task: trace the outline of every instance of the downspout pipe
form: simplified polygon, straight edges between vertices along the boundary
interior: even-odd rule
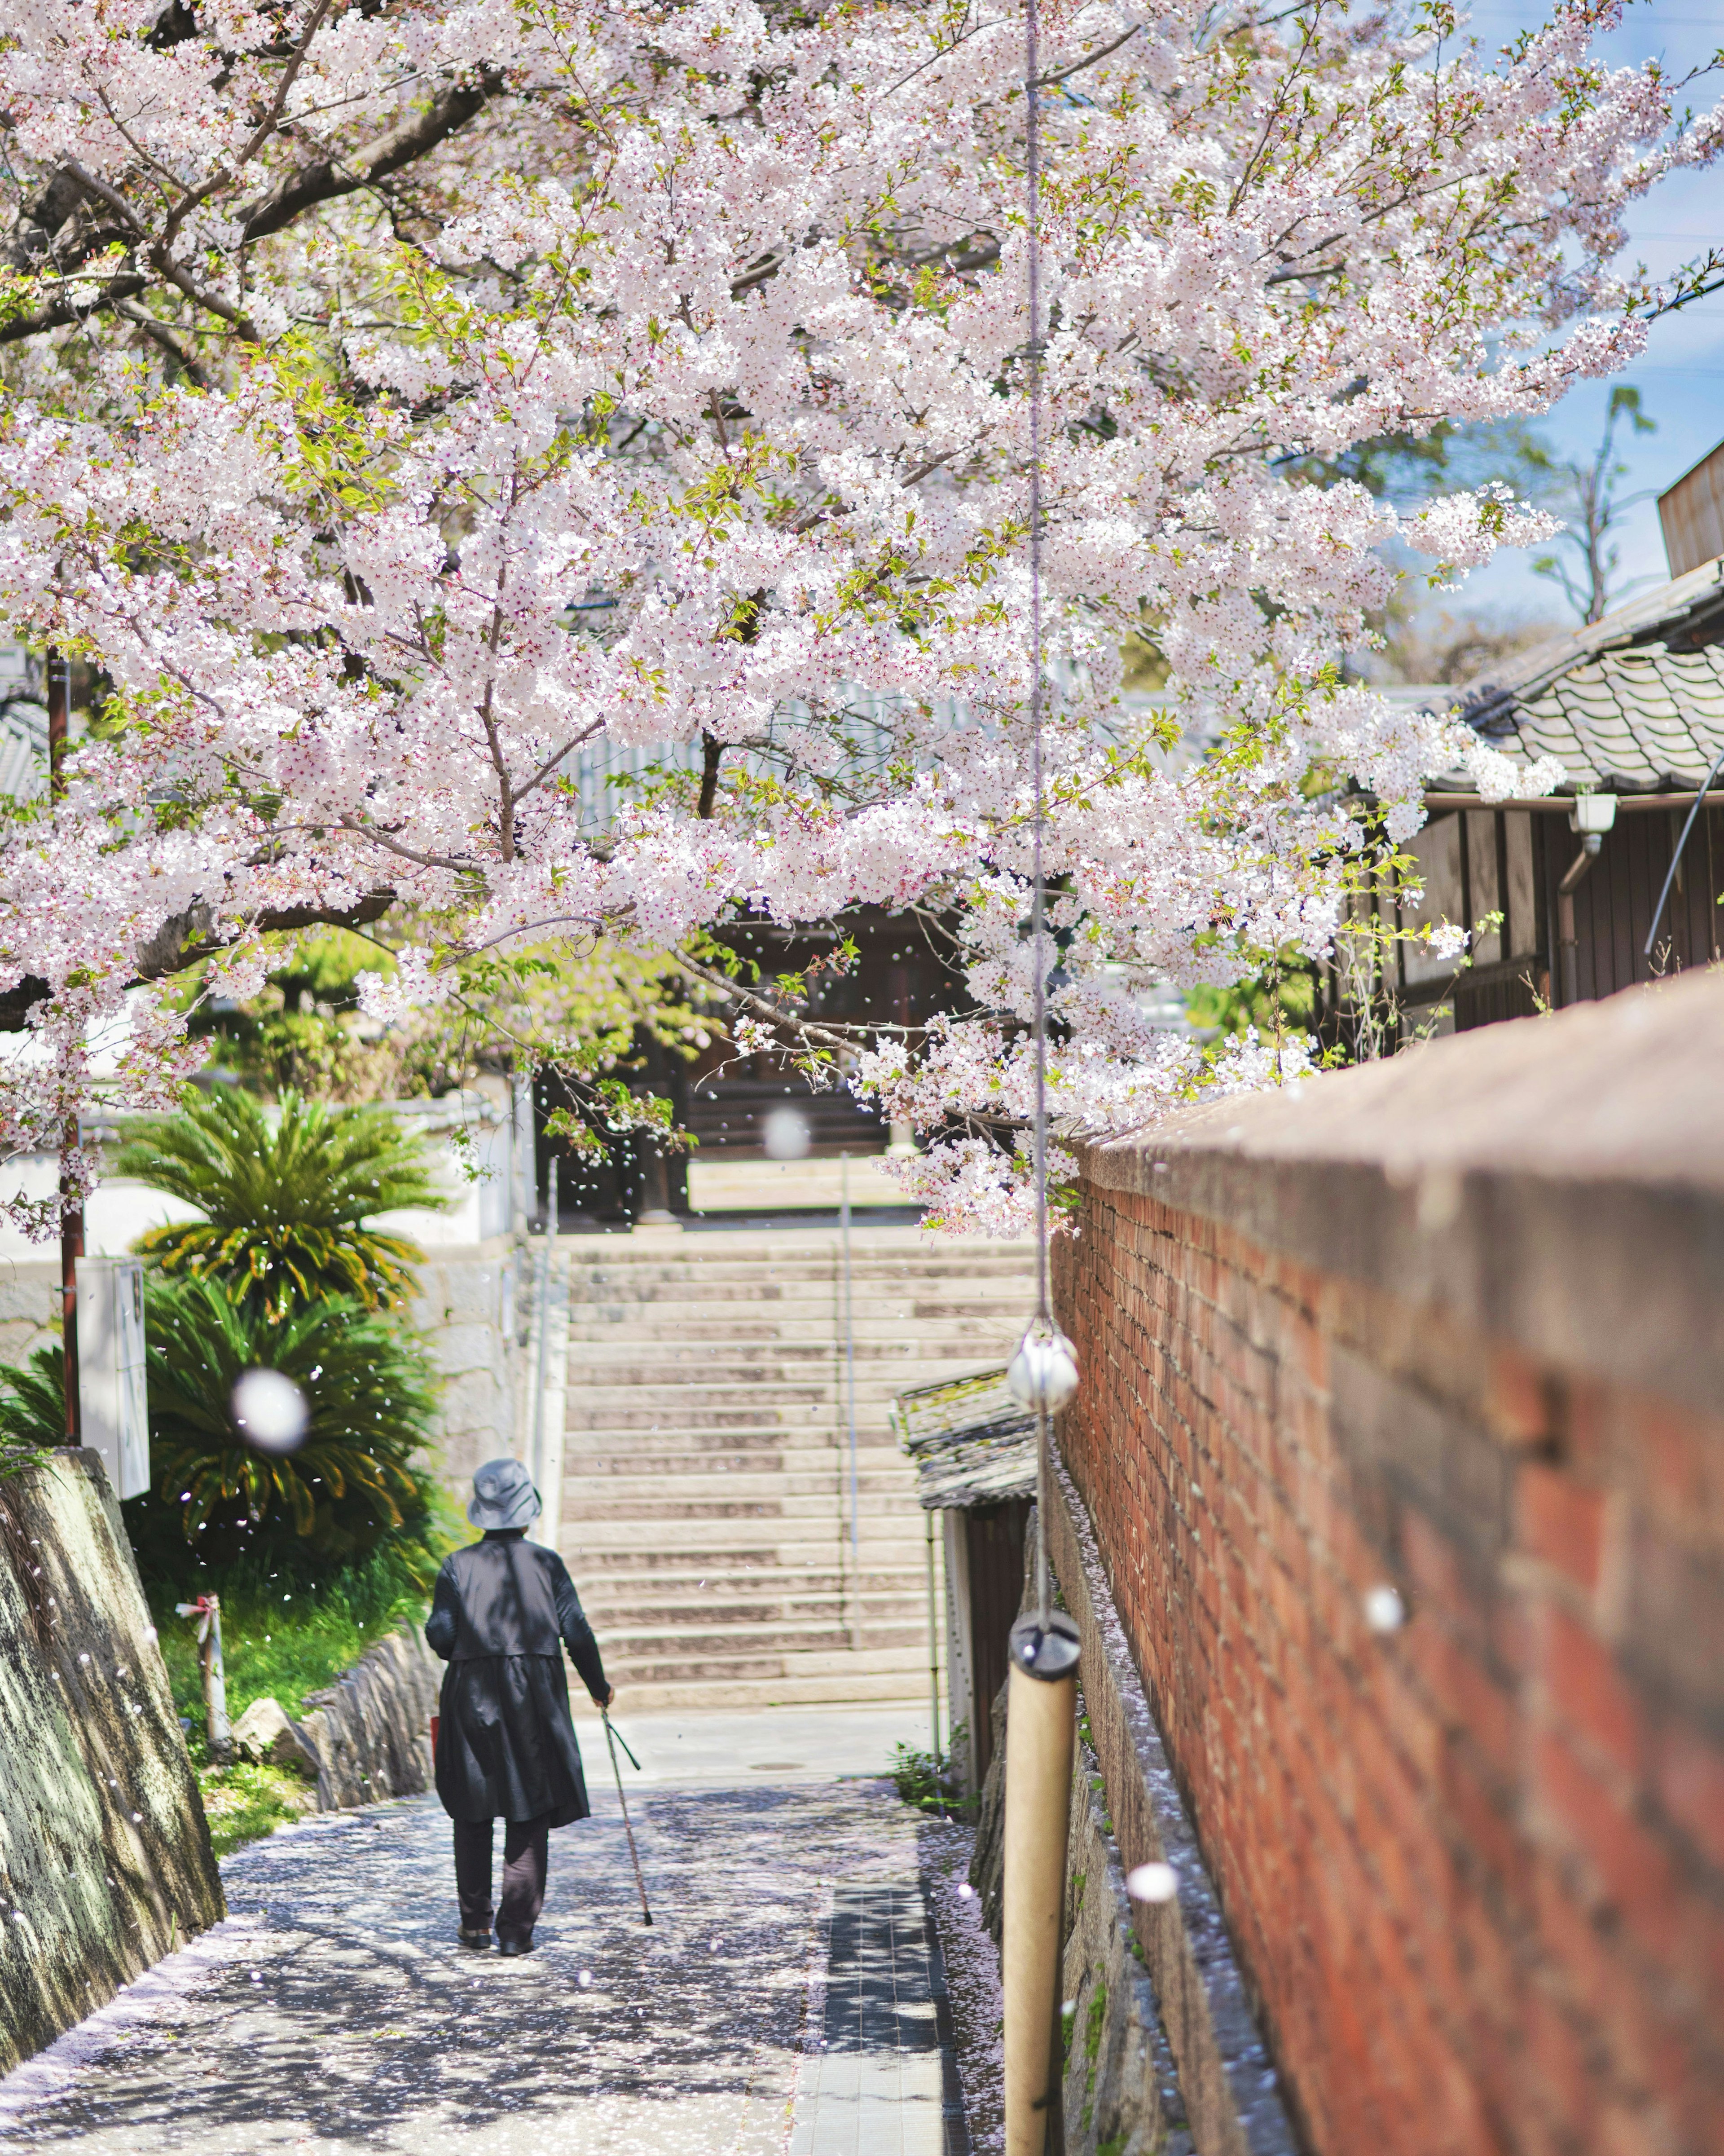
[[[1565,872],[1557,886],[1558,937],[1563,1006],[1572,1005],[1578,1001],[1578,943],[1574,898],[1576,890],[1593,868],[1601,848],[1603,835],[1594,833],[1582,834],[1582,849]]]
[[[1618,799],[1613,793],[1587,793],[1578,796],[1569,819],[1570,828],[1581,836],[1581,850],[1568,867],[1557,886],[1557,924],[1562,1004],[1565,1008],[1578,1002],[1578,942],[1574,898],[1576,891],[1591,870],[1601,850],[1603,836],[1614,827]]]

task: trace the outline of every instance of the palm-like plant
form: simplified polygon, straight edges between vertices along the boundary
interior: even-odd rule
[[[319,1299],[274,1324],[256,1299],[233,1303],[215,1280],[195,1279],[151,1285],[146,1321],[152,1459],[161,1502],[177,1510],[187,1543],[212,1529],[218,1543],[264,1543],[288,1532],[342,1556],[367,1548],[424,1501],[410,1457],[427,1440],[435,1407],[434,1383],[424,1350],[388,1318],[350,1298]],[[240,1377],[252,1368],[273,1368],[298,1385],[310,1413],[305,1439],[293,1452],[277,1455],[249,1445],[234,1422],[233,1390]]]
[[[23,1365],[0,1368],[0,1480],[45,1457],[49,1451],[64,1442],[64,1348],[57,1342],[36,1350]]]
[[[274,1126],[255,1099],[237,1088],[223,1087],[168,1122],[133,1128],[114,1162],[116,1170],[198,1208],[205,1219],[150,1229],[135,1246],[170,1275],[223,1279],[230,1300],[259,1299],[267,1318],[278,1323],[321,1296],[350,1296],[368,1309],[399,1305],[413,1290],[411,1269],[423,1254],[409,1239],[366,1228],[368,1216],[402,1206],[439,1210],[448,1203],[434,1184],[419,1138],[382,1110],[310,1103],[295,1093],[284,1093]]]

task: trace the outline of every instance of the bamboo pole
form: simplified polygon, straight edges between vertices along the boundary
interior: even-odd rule
[[[1005,1782],[1003,1966],[1006,2156],[1056,2156],[1064,2146],[1059,2035],[1067,1839],[1075,1743],[1078,1640],[1075,1626],[1063,1613],[1052,1612],[1044,1625],[1036,1615],[1022,1619],[1013,1628],[1008,1685]]]
[[[176,1604],[177,1614],[196,1620],[199,1661],[206,1713],[207,1745],[211,1761],[223,1767],[232,1763],[233,1748],[226,1697],[224,1663],[218,1596],[213,1594],[201,1596],[195,1603]]]

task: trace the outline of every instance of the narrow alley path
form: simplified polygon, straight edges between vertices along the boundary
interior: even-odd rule
[[[615,1798],[588,1746],[596,1817],[552,1836],[550,1892],[534,1955],[512,1962],[458,1949],[447,1818],[428,1796],[316,1819],[240,1851],[223,1866],[232,1914],[223,1926],[157,1968],[111,2007],[0,2084],[0,2151],[105,2156],[252,2156],[252,2153],[312,2149],[328,2156],[962,2156],[967,2147],[939,1972],[917,1878],[917,1817],[873,1782],[820,1780],[764,1787],[654,1786],[630,1793],[655,1920],[642,1926]]]

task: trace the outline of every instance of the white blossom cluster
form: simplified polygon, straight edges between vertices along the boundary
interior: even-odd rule
[[[916,1173],[956,1224],[1020,1222],[1026,1019],[1038,965],[1051,968],[1055,1111],[1087,1130],[1140,1123],[1211,1075],[1140,1018],[1137,987],[1236,979],[1267,949],[1323,953],[1367,829],[1410,834],[1428,774],[1465,762],[1488,798],[1550,783],[1445,721],[1397,710],[1336,671],[1391,593],[1390,542],[1447,581],[1549,526],[1497,490],[1455,494],[1408,517],[1331,468],[1371,438],[1534,413],[1640,351],[1649,296],[1616,263],[1624,208],[1671,167],[1716,154],[1719,116],[1680,121],[1656,69],[1609,70],[1588,54],[1616,0],[1571,0],[1544,29],[1491,55],[1442,3],[1372,12],[1230,0],[1052,0],[1042,15],[1043,532],[1049,937],[1031,950],[1024,23],[1013,0],[859,0],[822,12],[738,0],[5,0],[0,62],[16,219],[0,277],[0,618],[23,642],[69,656],[97,698],[59,792],[10,816],[0,857],[0,988],[23,1028],[0,1081],[0,1142],[43,1143],[88,1093],[90,1028],[156,974],[150,953],[223,949],[221,992],[246,993],[271,927],[408,910],[423,939],[363,988],[378,1020],[439,997],[464,957],[564,929],[664,949],[746,915],[791,923],[914,905],[957,924],[972,1006],[921,1041],[866,1044],[854,1081],[939,1142]],[[583,830],[574,760],[598,743],[697,742],[711,783],[669,782]],[[1215,752],[1172,773],[1157,726],[1119,702],[1121,642],[1146,628],[1167,655],[1171,710],[1213,713]],[[158,1097],[189,1065],[180,1018],[150,990],[120,1072],[132,1100]],[[871,696],[877,753],[852,754],[857,690]],[[1267,1075],[1242,1049],[1223,1082]]]

